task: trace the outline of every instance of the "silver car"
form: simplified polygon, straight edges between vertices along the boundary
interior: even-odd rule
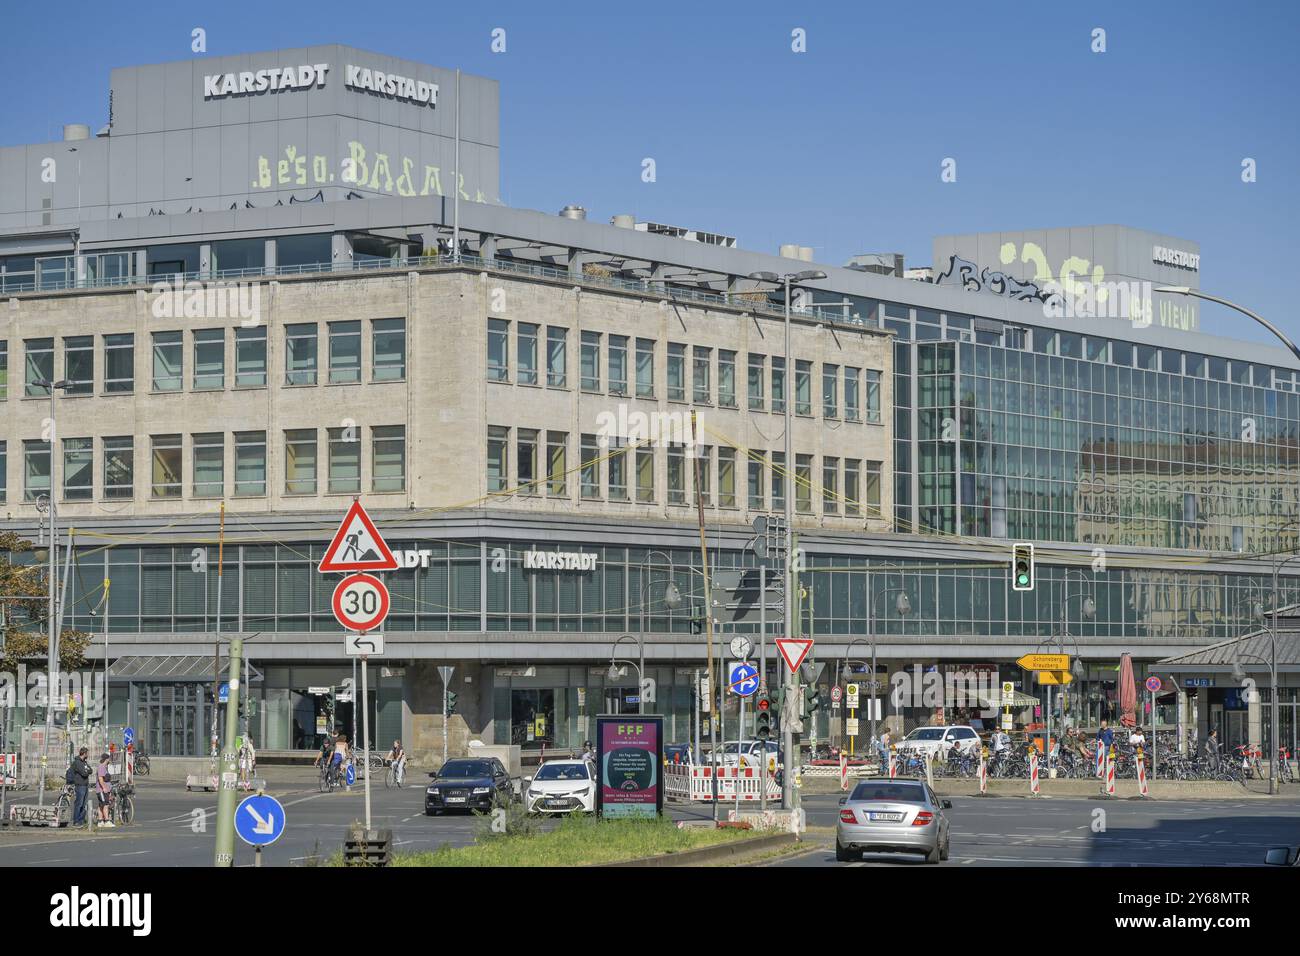
[[[836,861],[860,860],[864,852],[897,852],[923,854],[929,864],[949,859],[950,845],[949,821],[942,811],[951,808],[951,801],[938,799],[923,779],[898,778],[891,780],[867,781],[859,783],[848,797],[841,799],[836,830]]]

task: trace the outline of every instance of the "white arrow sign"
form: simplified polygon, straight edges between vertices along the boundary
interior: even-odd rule
[[[384,651],[384,641],[383,634],[372,632],[348,634],[345,638],[345,650],[348,655],[355,656],[369,656],[382,655]]]
[[[264,818],[250,805],[246,805],[245,808],[255,819],[254,832],[258,834],[265,834],[269,835],[275,831],[274,816],[270,815]]]

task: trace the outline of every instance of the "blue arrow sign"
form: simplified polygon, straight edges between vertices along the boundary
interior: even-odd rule
[[[123,738],[124,746],[129,746],[133,743],[135,735],[133,727],[126,727],[123,732]]]
[[[748,697],[757,692],[759,684],[757,670],[754,665],[747,662],[737,662],[732,664],[730,671],[729,688],[732,692],[742,697]]]
[[[346,773],[345,777],[347,786],[351,786],[354,785],[356,781],[356,769],[354,764],[349,764],[346,769]]]
[[[229,681],[224,681],[219,683],[218,688],[218,703],[229,703]]]
[[[251,795],[242,800],[235,811],[235,821],[236,832],[245,843],[255,846],[272,844],[283,835],[286,822],[283,806],[275,798],[264,795]]]

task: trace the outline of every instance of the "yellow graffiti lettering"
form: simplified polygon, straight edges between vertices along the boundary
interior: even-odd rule
[[[306,166],[306,156],[298,156],[298,152],[296,146],[290,146],[286,148],[286,157],[292,169],[292,173],[294,181],[297,185],[306,185],[307,181]]]
[[[289,168],[290,164],[288,160],[279,160],[277,164],[277,182],[282,185],[290,183]]]
[[[443,192],[440,181],[440,167],[430,165],[426,165],[424,182],[421,190],[419,194],[423,196],[430,194],[430,185],[438,196],[442,196]]]
[[[1053,278],[1045,252],[1035,243],[1026,241],[1021,250],[1020,260],[1025,263],[1033,262],[1035,266],[1035,281],[1044,282]]]
[[[393,180],[387,154],[376,153],[370,185],[372,189],[379,189],[381,168],[383,173],[384,181],[383,191],[391,192],[393,188]]]
[[[265,156],[258,156],[258,167],[257,180],[253,183],[253,187],[265,189],[270,187],[272,183],[272,177],[268,158]]]
[[[397,192],[403,196],[414,196],[415,192],[411,178],[413,163],[409,157],[402,157],[402,173],[398,178],[396,182]]]
[[[316,184],[326,183],[328,171],[327,159],[324,155],[314,155],[312,161],[313,179]]]
[[[1076,256],[1070,256],[1063,261],[1059,275],[1059,280],[1063,291],[1070,296],[1077,296],[1083,287],[1075,282],[1075,275],[1080,274],[1086,275],[1089,265],[1089,261]]]
[[[369,177],[369,168],[366,162],[366,151],[363,145],[357,141],[349,141],[349,158],[345,160],[343,172],[343,181],[349,183],[365,184]]]
[[[464,188],[464,177],[462,173],[458,178],[458,187],[461,198],[465,199],[467,202],[471,198]]]

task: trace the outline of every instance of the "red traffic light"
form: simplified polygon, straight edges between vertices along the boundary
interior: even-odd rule
[[[757,705],[757,709],[760,711],[767,711],[770,707],[770,701],[767,697],[758,698]]]

